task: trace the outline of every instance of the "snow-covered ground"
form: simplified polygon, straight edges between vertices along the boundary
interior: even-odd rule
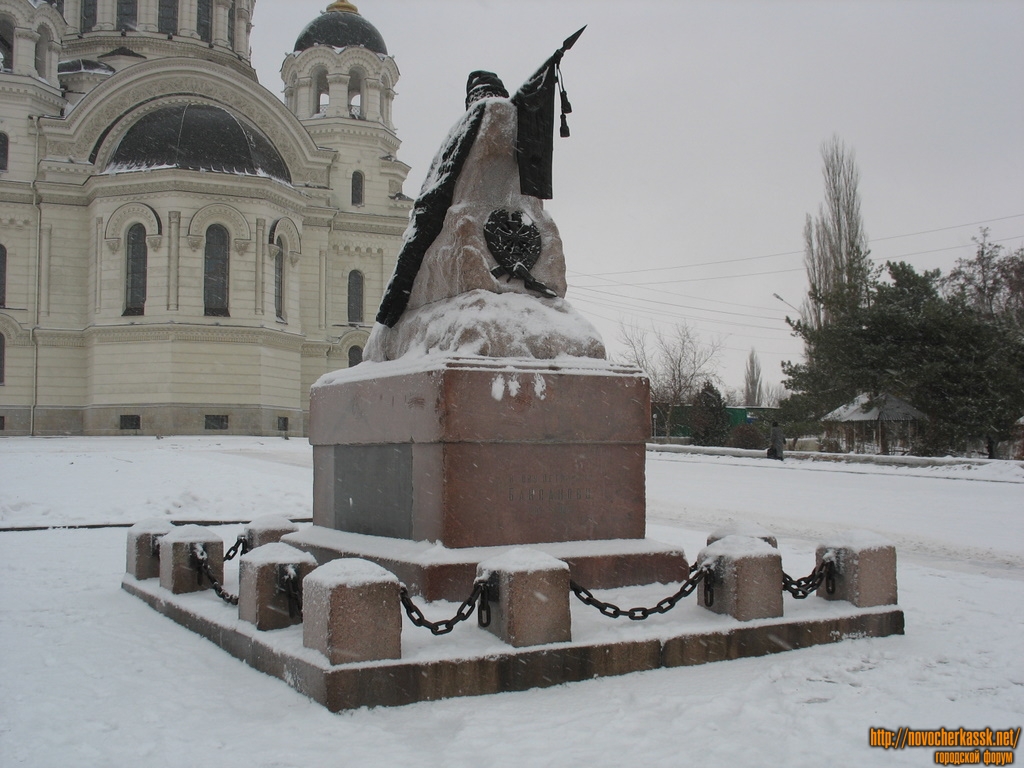
[[[906,636],[856,640],[768,657],[600,679],[551,689],[334,714],[171,622],[119,588],[124,566],[124,528],[0,531],[0,766],[482,766],[678,766],[693,763],[751,766],[920,766],[934,764],[934,748],[881,749],[869,747],[869,728],[1018,728],[1024,721],[1024,471],[1018,463],[910,468],[651,453],[648,462],[649,535],[698,553],[708,532],[727,522],[753,521],[776,532],[787,572],[809,573],[816,540],[838,529],[864,528],[882,533],[898,545],[900,603],[906,614]],[[236,522],[267,514],[309,517],[312,454],[306,441],[250,438],[0,439],[0,528],[127,523],[150,517]],[[455,629],[456,634],[481,632],[470,622]],[[685,612],[658,617],[660,621],[686,621]],[[218,527],[232,541],[241,525]]]

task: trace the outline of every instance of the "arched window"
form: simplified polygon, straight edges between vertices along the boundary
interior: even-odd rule
[[[4,384],[5,351],[6,337],[0,332],[0,385]]]
[[[352,174],[351,194],[352,206],[362,206],[364,203],[364,196],[365,178],[362,172],[357,171]]]
[[[97,22],[97,0],[82,0],[81,5],[80,28],[80,32],[88,32],[93,30]]]
[[[137,27],[138,13],[138,0],[117,0],[117,14],[116,29],[121,30],[133,30]]]
[[[363,73],[357,69],[353,69],[349,74],[348,101],[349,113],[352,118],[363,119],[364,115],[362,107],[362,96],[364,81]]]
[[[208,316],[229,317],[229,252],[230,238],[227,230],[223,225],[216,224],[207,228],[204,264],[204,314]]]
[[[38,39],[35,45],[35,67],[38,78],[47,79],[49,72],[49,53],[52,37],[47,27],[40,27],[38,30]]]
[[[363,351],[361,347],[356,346],[349,348],[348,357],[348,366],[353,367],[361,363],[363,358]]]
[[[380,93],[380,110],[381,120],[386,124],[390,124],[391,120],[390,98],[391,86],[389,79],[385,77],[382,80],[382,85]]]
[[[9,139],[7,133],[0,133],[0,171],[4,171],[8,170],[9,144]]]
[[[201,40],[208,43],[212,42],[213,27],[212,4],[212,0],[198,0],[197,11],[197,24],[196,29]]]
[[[236,37],[235,29],[236,15],[236,4],[235,0],[232,0],[228,13],[228,22],[227,37],[230,49],[234,50]]]
[[[7,253],[6,248],[2,245],[0,245],[0,308],[6,307],[6,290],[7,268]]]
[[[144,315],[147,287],[147,270],[148,252],[145,227],[141,224],[134,224],[128,231],[126,238],[126,258],[125,303],[124,316],[139,316]]]
[[[348,282],[348,323],[359,324],[363,323],[364,305],[364,277],[361,272],[354,270],[349,273]]]
[[[14,62],[14,24],[8,17],[0,17],[0,71],[12,71]]]
[[[162,34],[173,35],[178,33],[178,0],[159,0],[158,17],[158,31]]]
[[[316,95],[315,112],[319,114],[326,114],[330,101],[329,85],[326,70],[319,69],[314,72],[312,77]]]
[[[277,319],[285,320],[285,276],[284,272],[285,256],[285,244],[282,238],[278,238],[276,243],[277,249],[274,260],[275,312]]]

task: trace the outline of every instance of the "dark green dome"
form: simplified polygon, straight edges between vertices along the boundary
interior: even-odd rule
[[[290,183],[291,177],[283,158],[267,137],[246,121],[217,106],[205,104],[180,104],[160,108],[143,116],[124,135],[107,165],[107,171],[126,172],[170,168],[254,176],[267,176]]]
[[[295,44],[294,51],[299,52],[320,45],[341,48],[352,46],[361,46],[378,54],[387,55],[388,51],[382,36],[374,26],[359,14],[355,6],[345,2],[335,2],[320,16],[309,24],[299,36]]]

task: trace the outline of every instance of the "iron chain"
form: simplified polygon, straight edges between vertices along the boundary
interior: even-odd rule
[[[244,555],[250,550],[248,537],[244,534],[239,534],[234,545],[226,552],[223,558],[225,562],[233,559],[237,555]]]
[[[714,577],[711,564],[703,563],[692,567],[688,578],[676,593],[659,601],[653,608],[637,607],[624,610],[613,604],[598,600],[591,592],[574,581],[570,581],[570,587],[578,599],[585,604],[597,608],[600,613],[611,618],[626,617],[634,621],[644,620],[655,614],[663,614],[674,608],[680,600],[694,592],[700,583],[704,582],[704,600],[706,607],[714,604]]]
[[[285,594],[288,602],[289,618],[302,617],[302,599],[301,580],[296,564],[278,566],[277,591]]]
[[[201,584],[204,574],[211,584],[216,595],[226,602],[232,605],[238,605],[239,597],[228,593],[216,579],[209,564],[208,554],[204,545],[199,543],[194,543],[192,549],[192,557],[197,569],[197,583]]]
[[[478,618],[479,627],[487,627],[490,623],[490,611],[488,589],[485,581],[480,580],[474,583],[474,588],[471,594],[461,605],[453,618],[439,622],[431,622],[425,618],[422,612],[413,602],[405,586],[400,588],[400,598],[403,606],[409,618],[415,626],[429,629],[435,636],[450,633],[458,623],[465,621],[473,614],[474,609],[479,599]]]
[[[824,555],[822,561],[811,574],[805,577],[794,579],[784,573],[782,586],[784,591],[788,591],[795,599],[804,599],[818,590],[824,582],[828,595],[835,594],[835,556],[833,551],[829,550]]]

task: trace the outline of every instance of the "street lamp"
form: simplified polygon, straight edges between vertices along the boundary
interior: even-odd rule
[[[775,298],[798,313],[801,311],[795,307],[776,293],[772,293],[773,297]]]

